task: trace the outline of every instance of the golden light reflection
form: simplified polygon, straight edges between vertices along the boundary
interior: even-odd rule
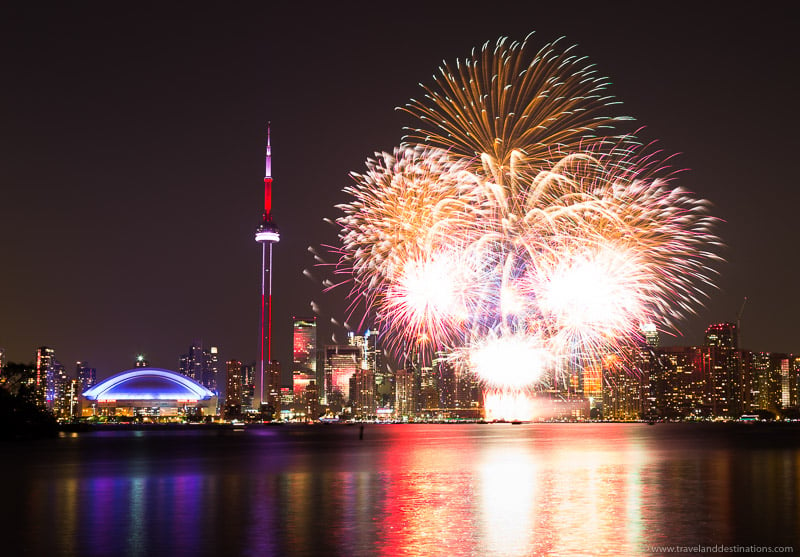
[[[526,555],[531,553],[536,529],[532,527],[537,521],[535,510],[538,473],[536,461],[528,446],[509,445],[500,447],[494,447],[483,454],[480,470],[481,500],[480,498],[481,535],[487,553],[502,555]]]

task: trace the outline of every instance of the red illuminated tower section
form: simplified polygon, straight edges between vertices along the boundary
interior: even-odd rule
[[[256,376],[256,381],[253,406],[256,410],[267,409],[271,417],[276,417],[280,411],[279,403],[280,399],[280,375],[278,363],[272,359],[271,349],[272,295],[272,256],[273,244],[280,241],[279,230],[272,218],[272,184],[271,161],[270,128],[268,124],[266,150],[266,164],[264,182],[264,206],[262,222],[255,233],[255,239],[262,247],[261,293],[259,370]]]

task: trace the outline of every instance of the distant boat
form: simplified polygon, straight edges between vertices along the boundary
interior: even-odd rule
[[[510,422],[512,423],[510,424],[515,425],[519,425],[523,423],[523,422],[518,420],[514,420]]]
[[[337,415],[337,417],[320,417],[319,420],[322,423],[337,423],[341,420],[340,419]]]

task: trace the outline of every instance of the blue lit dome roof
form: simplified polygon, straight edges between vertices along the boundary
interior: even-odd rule
[[[196,400],[209,400],[214,394],[210,390],[189,378],[178,373],[163,369],[146,367],[127,370],[112,376],[86,390],[82,395],[89,400],[181,400],[185,401]]]

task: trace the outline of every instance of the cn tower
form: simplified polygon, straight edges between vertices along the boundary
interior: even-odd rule
[[[258,373],[256,379],[253,407],[260,411],[263,404],[271,403],[275,405],[279,399],[279,385],[273,385],[271,380],[273,364],[271,354],[271,320],[272,298],[272,256],[273,244],[280,241],[279,230],[272,218],[272,185],[271,162],[270,127],[268,122],[266,150],[266,159],[264,183],[264,206],[262,222],[256,231],[255,240],[262,245],[261,290],[260,336],[260,361]],[[267,385],[265,389],[265,378]],[[275,393],[270,392],[277,389]]]

